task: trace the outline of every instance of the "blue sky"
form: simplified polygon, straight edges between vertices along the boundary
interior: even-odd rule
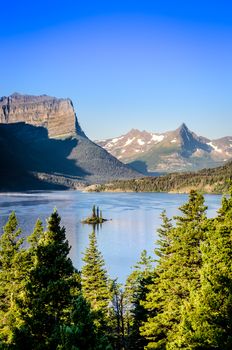
[[[127,132],[132,128],[160,132],[175,129],[184,121],[195,133],[212,138],[216,138],[232,134],[232,5],[230,1],[184,0],[168,1],[162,0],[144,1],[86,1],[41,1],[36,2],[28,1],[16,1],[1,3],[0,38],[1,53],[0,58],[0,95],[8,95],[14,92],[33,94],[46,94],[59,97],[70,97],[73,101],[80,122],[87,135],[93,139],[113,137]]]

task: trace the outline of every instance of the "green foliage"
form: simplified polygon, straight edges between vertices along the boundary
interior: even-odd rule
[[[199,288],[192,288],[191,292],[190,299],[184,303],[182,310],[182,319],[179,325],[175,340],[172,345],[173,350],[177,348],[190,349],[215,349],[228,350],[232,348],[232,251],[232,242],[231,238],[232,230],[232,197],[224,198],[222,204],[218,217],[210,221],[208,228],[207,240],[201,244],[200,248],[202,256],[202,266],[200,271],[201,281]]]
[[[72,299],[71,289],[75,281],[74,269],[71,261],[68,256],[70,249],[65,236],[65,229],[60,226],[60,217],[55,210],[47,221],[47,229],[44,233],[40,221],[37,221],[34,231],[28,240],[31,244],[28,252],[31,259],[31,267],[27,273],[24,293],[23,298],[19,301],[21,316],[24,322],[24,326],[16,332],[15,337],[17,343],[19,343],[19,338],[27,337],[30,341],[33,349],[54,349],[58,342],[57,335],[61,324],[67,320]]]
[[[98,249],[95,232],[91,232],[89,243],[84,256],[84,265],[80,276],[74,268],[68,256],[70,248],[65,236],[65,230],[60,224],[60,217],[56,211],[49,217],[45,232],[41,220],[37,220],[33,233],[28,238],[29,248],[23,248],[21,234],[15,214],[11,214],[0,238],[0,349],[32,350],[135,350],[149,349],[170,350],[184,349],[193,350],[230,350],[232,346],[232,187],[229,195],[222,199],[222,204],[215,218],[207,219],[203,196],[195,191],[190,191],[188,202],[180,207],[181,214],[170,220],[164,211],[161,215],[162,223],[158,233],[159,237],[155,249],[156,259],[149,257],[145,251],[141,253],[141,258],[128,278],[124,289],[115,281],[109,281],[102,255]],[[101,212],[97,209],[97,217],[101,218]]]
[[[127,348],[132,350],[135,348],[139,350],[144,348],[144,345],[147,343],[144,337],[141,335],[139,330],[142,324],[146,319],[147,313],[142,303],[145,301],[146,295],[148,291],[147,286],[151,283],[153,274],[153,259],[147,255],[147,250],[142,250],[140,261],[135,265],[135,269],[128,277],[126,282],[124,295],[125,313],[125,319],[127,326]]]
[[[60,328],[61,339],[61,343],[58,347],[58,349],[67,350],[73,349],[78,350],[84,349],[87,350],[92,350],[96,349],[98,342],[96,328],[94,324],[94,315],[91,309],[90,305],[80,293],[74,303],[72,309],[69,325],[61,325]]]
[[[92,212],[92,217],[95,218],[96,218],[96,209],[95,205],[93,205]]]
[[[99,314],[99,320],[103,320],[107,318],[109,304],[111,300],[110,283],[105,267],[105,264],[102,256],[97,246],[97,242],[96,235],[93,230],[89,237],[89,245],[86,250],[83,260],[85,264],[84,265],[81,272],[81,279],[82,289],[83,295],[90,304],[92,308],[95,312]]]
[[[151,177],[146,177],[137,179],[121,180],[116,180],[108,184],[100,185],[97,187],[97,191],[118,191],[151,192],[188,192],[193,189],[206,193],[228,193],[230,186],[230,180],[232,177],[232,162],[230,161],[225,165],[217,168],[209,169],[204,169],[197,172],[173,173],[161,176]]]
[[[14,212],[12,212],[7,223],[6,224],[3,229],[3,233],[0,239],[0,321],[0,341],[2,340],[7,344],[11,342],[13,335],[13,331],[15,324],[20,325],[21,323],[17,310],[16,300],[22,289],[23,274],[25,267],[23,264],[23,258],[24,250],[20,251],[23,242],[23,238],[20,238],[21,232],[18,228],[18,224],[16,216]]]
[[[190,191],[189,201],[180,208],[182,215],[175,218],[176,222],[176,227],[172,227],[163,213],[163,225],[159,232],[162,238],[159,242],[160,246],[158,249],[160,259],[155,270],[155,274],[152,282],[148,287],[148,291],[145,302],[143,304],[148,314],[148,318],[141,329],[142,333],[149,341],[147,349],[168,349],[168,345],[175,336],[178,323],[180,322],[180,316],[181,312],[180,305],[189,297],[191,285],[195,287],[200,283],[199,269],[201,266],[201,256],[199,253],[199,247],[205,236],[204,232],[205,216],[204,196],[198,194],[194,191]]]
[[[97,329],[99,339],[98,344],[104,344],[103,349],[111,349],[110,342],[111,334],[110,323],[111,325],[110,314],[110,305],[112,301],[112,297],[111,282],[108,277],[107,272],[105,268],[105,263],[103,258],[97,246],[97,241],[95,231],[91,231],[93,232],[89,235],[89,245],[86,250],[83,260],[85,264],[84,265],[81,272],[81,281],[82,291],[83,295],[87,302],[89,302],[91,306],[91,309],[94,313],[94,323]]]
[[[104,219],[102,215],[102,211],[98,209],[100,208],[99,207],[95,208],[95,204],[92,209],[92,214],[91,216],[86,218],[87,219],[82,220],[82,223],[86,224],[90,224],[94,226],[95,227],[94,225],[102,224],[104,222],[108,220],[106,219]]]

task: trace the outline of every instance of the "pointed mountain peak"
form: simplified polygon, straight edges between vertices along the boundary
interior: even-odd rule
[[[184,123],[182,123],[178,129],[179,130],[185,130],[189,131],[189,130],[186,124]]]

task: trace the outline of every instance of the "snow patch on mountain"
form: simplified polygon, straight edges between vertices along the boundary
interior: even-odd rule
[[[137,142],[140,146],[141,144],[141,146],[145,144],[145,142],[143,140],[139,139],[138,138]]]
[[[124,147],[130,145],[135,139],[135,137],[134,137],[131,139],[129,138],[124,145]]]
[[[156,141],[157,143],[162,141],[164,139],[164,135],[151,134],[152,136],[151,141]]]
[[[222,153],[222,149],[219,148],[211,142],[207,143],[209,145],[217,152],[220,153]]]

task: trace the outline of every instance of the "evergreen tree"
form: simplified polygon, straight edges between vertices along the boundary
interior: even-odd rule
[[[92,218],[96,218],[96,207],[97,206],[93,205],[92,212]]]
[[[191,288],[196,288],[200,283],[200,268],[202,263],[199,245],[205,238],[205,226],[206,220],[205,213],[206,209],[203,196],[194,191],[190,191],[188,202],[181,207],[182,216],[175,217],[176,223],[176,227],[168,227],[167,223],[163,222],[163,227],[167,226],[165,233],[165,241],[161,240],[161,245],[159,249],[161,257],[157,265],[152,283],[148,287],[149,292],[147,294],[146,301],[144,305],[148,313],[148,318],[141,329],[142,335],[146,337],[148,341],[147,349],[169,349],[169,345],[175,338],[176,332],[181,316],[181,306],[185,300],[188,300]]]
[[[16,216],[14,212],[9,215],[9,219],[3,229],[3,233],[0,239],[0,339],[6,344],[10,344],[12,340],[14,327],[21,324],[21,321],[17,311],[16,303],[16,299],[19,293],[21,293],[22,287],[23,272],[25,268],[20,250],[24,239],[20,237],[22,231],[18,228],[18,224]]]
[[[144,348],[145,344],[147,343],[144,337],[141,335],[139,330],[142,324],[146,320],[147,312],[142,304],[145,300],[147,292],[147,285],[151,283],[153,274],[153,259],[147,255],[147,250],[142,250],[140,261],[135,265],[135,269],[128,277],[126,282],[124,295],[126,312],[125,313],[125,322],[127,325],[127,345],[128,349],[135,349],[139,350]]]
[[[157,230],[158,236],[159,237],[156,243],[157,247],[156,249],[155,247],[155,253],[160,259],[161,257],[163,258],[167,257],[169,253],[169,248],[171,244],[171,241],[170,232],[173,227],[172,222],[172,220],[168,218],[165,209],[161,214],[160,216],[162,221],[161,227]]]
[[[32,258],[33,263],[32,267],[28,273],[23,300],[21,300],[21,311],[24,322],[24,326],[15,333],[16,344],[20,344],[20,339],[27,337],[28,344],[28,348],[39,349],[55,349],[59,341],[57,335],[61,324],[66,321],[69,313],[72,300],[71,289],[74,283],[74,269],[71,261],[68,256],[70,248],[65,236],[65,228],[60,226],[60,217],[55,210],[48,220],[46,232],[42,233],[41,223],[37,222],[34,232],[28,240],[31,242]]]
[[[111,300],[110,285],[108,276],[105,268],[105,264],[102,256],[98,249],[97,245],[97,241],[95,232],[93,231],[89,237],[89,247],[87,247],[83,260],[85,264],[82,269],[81,276],[81,280],[83,295],[86,299],[86,300],[90,302],[92,309],[106,316],[108,313],[109,304]]]
[[[73,304],[70,320],[70,324],[61,326],[60,332],[61,334],[61,343],[58,347],[59,350],[68,350],[73,349],[82,350],[95,350],[98,348],[100,349],[101,347],[98,340],[97,335],[96,327],[94,323],[94,314],[91,310],[90,305],[80,293]]]
[[[99,220],[101,224],[103,221],[102,210],[100,210],[100,220]]]
[[[42,236],[44,232],[44,230],[42,222],[39,218],[36,222],[34,229],[31,235],[29,236],[28,236],[27,240],[30,246],[30,249],[29,249],[31,253],[36,252],[36,251],[38,247],[39,242],[42,238]]]
[[[99,330],[105,332],[106,337],[109,330],[108,326],[109,324],[109,311],[110,305],[112,298],[112,294],[110,290],[110,284],[105,267],[105,264],[102,256],[98,249],[97,245],[97,241],[95,232],[93,231],[89,237],[89,245],[86,250],[83,260],[85,264],[82,269],[81,276],[82,293],[85,298],[90,304],[92,309],[95,313],[95,324]]]
[[[190,298],[183,306],[182,311],[182,320],[176,334],[176,339],[172,345],[172,349],[180,348],[185,349],[211,349],[228,350],[232,348],[232,239],[232,195],[228,198],[223,198],[221,209],[219,211],[219,216],[215,219],[210,221],[208,227],[208,232],[206,241],[201,244],[202,260],[202,267],[200,272],[201,278],[201,283],[200,288],[196,289],[192,288]]]

